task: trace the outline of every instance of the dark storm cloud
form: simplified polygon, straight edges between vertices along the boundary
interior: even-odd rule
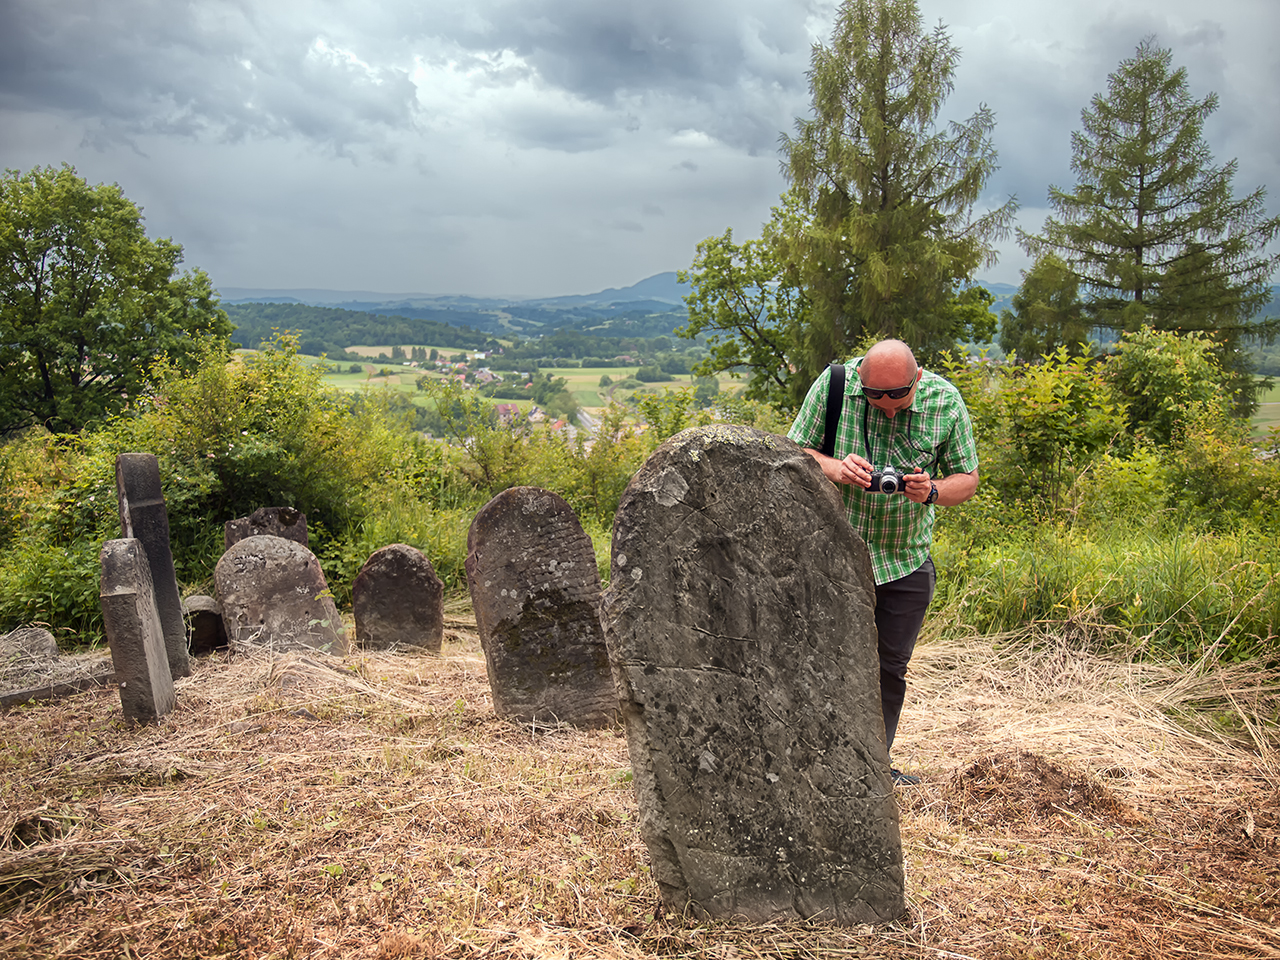
[[[662,124],[670,129],[695,128],[750,151],[772,151],[782,130],[789,129],[806,96],[811,37],[807,28],[830,20],[831,3],[757,0],[707,0],[693,5],[681,0],[655,0],[642,4],[602,3],[594,0],[498,0],[469,6],[470,23],[452,24],[450,38],[465,49],[490,56],[508,50],[545,84],[578,99],[608,108],[626,109],[636,102],[660,112]],[[568,149],[578,148],[579,140],[571,136]]]
[[[412,125],[416,108],[415,89],[405,70],[361,63],[356,54],[289,19],[265,21],[252,4],[177,4],[123,0],[111,3],[109,17],[90,15],[96,5],[54,0],[11,0],[7,7],[4,66],[0,68],[0,96],[7,105],[31,112],[43,110],[96,120],[104,140],[125,139],[140,134],[162,134],[236,142],[252,136],[298,136],[343,150],[348,144],[378,140],[383,131]]]
[[[777,155],[778,136],[809,110],[807,77],[812,40],[830,34],[836,0],[389,0],[373,4],[307,0],[0,0],[0,168],[71,162],[90,181],[115,181],[146,208],[149,226],[184,243],[190,260],[228,286],[311,286],[477,293],[517,291],[548,296],[629,284],[639,277],[688,265],[698,241],[732,227],[737,238],[755,237],[784,186]],[[995,112],[999,164],[982,203],[994,206],[1016,193],[1025,229],[1040,229],[1048,185],[1072,186],[1070,138],[1091,98],[1146,34],[1173,49],[1175,66],[1186,66],[1193,97],[1217,91],[1221,105],[1205,127],[1217,163],[1240,158],[1237,193],[1280,180],[1275,114],[1280,110],[1280,59],[1272,48],[1280,4],[1242,0],[1082,0],[1054,5],[1015,0],[918,0],[926,28],[941,20],[962,51],[955,90],[938,119],[963,122],[984,102]],[[1009,243],[995,280],[1017,281],[1016,246]]]

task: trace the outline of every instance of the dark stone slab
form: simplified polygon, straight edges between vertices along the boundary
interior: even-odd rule
[[[438,653],[442,645],[444,628],[443,585],[428,558],[420,550],[405,544],[392,544],[376,551],[370,556],[353,582],[352,603],[357,644],[362,648],[378,650],[412,648]]]
[[[761,922],[800,918],[854,924],[891,920],[905,913],[904,880],[897,808],[889,775],[879,697],[873,578],[867,549],[848,524],[838,495],[807,453],[785,438],[737,425],[686,430],[662,444],[631,481],[615,518],[610,586],[603,600],[603,622],[619,689],[640,811],[640,826],[663,898],[674,910]]]
[[[0,694],[0,710],[8,710],[22,705],[58,699],[115,684],[115,673],[112,664],[108,661],[103,663],[95,669],[83,671],[78,675],[67,679],[23,689],[11,690]]]
[[[269,535],[291,540],[305,547],[310,547],[305,514],[293,507],[261,507],[249,516],[228,521],[224,525],[224,549],[228,549],[236,543],[249,537]]]
[[[517,487],[500,493],[480,510],[469,528],[466,572],[497,716],[528,722],[562,722],[585,727],[604,726],[616,720],[617,702],[599,618],[600,581],[592,544],[569,505],[555,493],[532,487]]]
[[[106,633],[125,718],[145,723],[154,721],[172,711],[177,700],[151,580],[151,567],[141,541],[125,538],[105,542],[101,552],[101,576],[100,599]]]
[[[215,583],[227,637],[232,644],[250,643],[276,650],[312,648],[340,655],[349,652],[342,623],[318,561],[307,548],[293,541],[274,536],[253,536],[233,544],[220,559],[215,568]]]
[[[193,595],[183,600],[183,613],[188,623],[190,650],[191,655],[202,655],[230,645],[223,622],[221,607],[214,598],[201,595]]]
[[[156,455],[142,453],[127,453],[117,456],[115,467],[119,512],[123,538],[133,538],[142,542],[150,567],[156,605],[164,635],[166,654],[172,679],[190,675],[186,634],[171,548],[169,524]]]

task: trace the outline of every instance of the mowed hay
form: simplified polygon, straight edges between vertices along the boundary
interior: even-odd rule
[[[178,710],[150,728],[125,725],[112,689],[4,713],[0,826],[0,956],[17,958],[415,957],[1280,957],[1280,857],[1276,758],[1264,720],[1277,714],[1277,680],[1257,670],[1185,671],[1108,661],[1057,644],[999,650],[989,641],[923,644],[917,652],[895,762],[926,777],[921,787],[899,791],[910,918],[881,928],[705,923],[666,913],[646,869],[622,732],[518,726],[494,718],[474,624],[457,610],[447,621],[443,656],[228,653],[197,661],[193,676],[178,681]]]

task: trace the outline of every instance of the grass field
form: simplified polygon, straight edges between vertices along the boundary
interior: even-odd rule
[[[1266,435],[1268,431],[1280,428],[1280,382],[1259,395],[1259,407],[1252,420],[1254,438],[1260,438]]]
[[[557,378],[564,378],[568,389],[580,407],[590,411],[600,411],[614,401],[623,402],[638,393],[659,392],[668,389],[692,389],[695,378],[691,375],[676,375],[672,380],[645,385],[637,388],[620,388],[616,384],[635,376],[637,365],[629,367],[606,367],[572,368],[540,367],[539,372]],[[370,387],[388,387],[415,395],[417,380],[425,374],[433,378],[444,378],[435,368],[411,368],[398,362],[386,361],[360,363],[363,369],[360,373],[347,372],[355,361],[322,361],[337,369],[325,375],[325,381],[338,389],[356,391]],[[390,356],[391,346],[365,346],[350,347],[349,352],[375,356],[384,353]],[[600,379],[606,375],[614,382],[611,386],[600,387]],[[306,363],[321,363],[321,358],[303,357]],[[495,402],[515,402],[524,409],[529,406],[528,401],[502,401]],[[442,356],[454,355],[460,351],[447,352],[439,348]],[[426,402],[426,398],[419,396],[415,402]],[[392,373],[386,376],[380,375],[384,370]],[[512,374],[502,373],[508,379]]]

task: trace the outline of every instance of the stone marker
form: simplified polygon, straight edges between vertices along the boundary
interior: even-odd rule
[[[739,425],[688,429],[665,442],[632,478],[615,516],[610,585],[604,596],[602,618],[622,705],[644,839],[663,898],[674,911],[761,922],[799,918],[853,924],[892,920],[904,914],[904,878],[897,808],[889,775],[879,695],[873,576],[866,547],[849,526],[839,496],[807,453],[785,438]]]
[[[131,538],[106,541],[101,552],[101,578],[100,599],[105,629],[125,718],[145,723],[154,721],[172,711],[177,700],[151,579],[151,566],[141,541]]]
[[[605,726],[617,718],[617,700],[599,618],[600,582],[593,546],[569,505],[555,493],[532,487],[516,487],[500,493],[481,509],[470,526],[465,568],[497,716],[528,722],[562,722],[584,727]]]
[[[228,549],[237,542],[252,536],[270,535],[290,540],[308,548],[309,541],[305,514],[295,508],[287,507],[261,507],[248,517],[234,519],[224,524],[224,549]]]
[[[123,538],[135,538],[141,542],[151,568],[151,575],[157,609],[163,631],[168,664],[172,679],[190,675],[187,639],[171,549],[169,522],[161,485],[157,456],[144,453],[127,453],[117,456],[115,466],[119,513]]]
[[[407,544],[393,544],[375,551],[364,564],[352,585],[352,604],[357,644],[364,649],[391,649],[416,648],[438,654],[442,646],[444,626],[443,603],[443,584],[429,560],[422,552]]]
[[[252,536],[233,544],[220,559],[215,568],[215,584],[227,637],[231,643],[251,643],[277,650],[314,648],[341,655],[348,651],[341,621],[318,561],[307,548],[293,541],[274,536]]]
[[[228,647],[229,643],[222,618],[221,607],[214,598],[201,595],[193,595],[183,600],[182,609],[189,626],[190,652],[193,656],[208,653],[220,648]]]
[[[0,635],[0,657],[7,658],[52,659],[59,657],[59,650],[56,640],[51,632],[42,627],[28,626],[17,628],[4,635]]]

